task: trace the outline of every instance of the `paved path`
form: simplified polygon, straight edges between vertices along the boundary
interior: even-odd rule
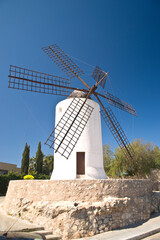
[[[160,240],[160,233],[156,234],[155,234],[149,237],[142,239],[145,240]]]
[[[160,214],[159,214],[145,222],[140,225],[134,225],[131,227],[130,227],[123,229],[115,230],[111,231],[96,235],[92,237],[85,238],[81,238],[81,240],[138,240],[143,239],[145,240],[145,237],[153,235],[150,239],[146,238],[146,240],[160,240],[160,234],[156,236],[152,234],[155,234],[160,232]],[[157,238],[153,238],[154,237],[158,237]]]

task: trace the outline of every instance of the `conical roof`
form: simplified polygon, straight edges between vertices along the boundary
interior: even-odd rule
[[[85,93],[81,91],[80,92],[77,88],[77,90],[75,90],[66,98],[76,98],[74,97],[79,98],[86,98],[87,93]],[[91,99],[90,96],[89,99]]]

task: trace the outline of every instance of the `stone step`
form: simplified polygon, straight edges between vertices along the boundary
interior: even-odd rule
[[[52,235],[52,231],[40,230],[42,231],[34,231],[34,233],[41,234],[46,236],[47,235]]]
[[[60,240],[62,238],[60,237],[56,236],[58,237],[51,235],[47,235],[45,236],[46,240]]]
[[[79,179],[85,179],[87,177],[84,175],[76,175],[76,178]]]
[[[39,226],[36,227],[32,226],[34,227],[30,226],[32,227],[27,227],[23,229],[24,228],[22,228],[18,230],[14,230],[14,231],[25,232],[29,232],[42,231],[44,230],[44,227],[37,227]]]
[[[62,238],[58,236],[53,236],[52,231],[40,230],[41,231],[37,231],[31,232],[37,234],[38,234],[45,237],[46,240],[59,240]]]

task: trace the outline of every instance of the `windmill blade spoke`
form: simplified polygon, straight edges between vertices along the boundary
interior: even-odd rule
[[[98,83],[102,78],[104,79],[100,82],[100,86],[104,89],[107,77],[107,75],[105,78],[106,73],[103,71],[97,66],[96,66],[91,76],[93,77],[93,79]]]
[[[117,97],[116,97],[108,92],[104,91],[103,90],[104,94],[105,95],[103,95],[99,93],[96,94],[104,98],[106,98],[109,104],[120,109],[129,113],[133,115],[137,116],[137,114],[135,110],[132,105],[129,104],[122,100]]]
[[[118,144],[124,153],[127,158],[129,159],[133,159],[134,155],[134,151],[127,138],[124,132],[115,116],[110,107],[104,108],[106,109],[101,110],[101,113],[102,117],[113,135]]]
[[[70,80],[56,76],[55,76],[48,74],[42,73],[35,71],[10,65],[9,76],[9,86],[7,87],[11,88],[28,91],[37,92],[42,93],[55,95],[68,96],[71,92]]]
[[[51,59],[57,66],[61,68],[61,70],[65,72],[70,78],[84,74],[82,70],[71,60],[57,44],[53,44],[53,45],[42,48],[42,49]]]
[[[46,144],[55,150],[55,152],[58,152],[63,156],[68,159],[74,148],[86,125],[88,121],[93,110],[93,109],[94,108],[87,104],[85,99],[75,98],[74,98],[62,117],[51,134],[50,135],[45,144]]]

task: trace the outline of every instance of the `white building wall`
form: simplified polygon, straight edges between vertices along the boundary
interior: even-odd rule
[[[76,152],[85,152],[85,178],[90,178],[103,179],[107,178],[103,166],[103,152],[102,143],[101,126],[100,109],[98,103],[88,98],[87,103],[94,108],[94,109],[81,135],[76,145],[68,159],[68,160],[64,157],[57,153],[54,154],[54,169],[50,180],[56,179],[54,180],[63,179],[76,179]],[[56,124],[57,124],[70,104],[73,98],[69,98],[58,103],[56,107]],[[85,100],[84,97],[80,99]]]

